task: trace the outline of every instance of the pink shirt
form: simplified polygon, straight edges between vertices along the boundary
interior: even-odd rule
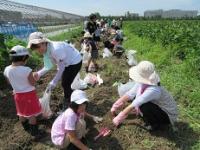
[[[51,132],[51,136],[52,142],[56,145],[62,145],[63,143],[63,141],[68,130],[75,130],[76,124],[78,117],[76,113],[70,108],[69,108],[59,116],[58,117],[54,122],[52,126]]]

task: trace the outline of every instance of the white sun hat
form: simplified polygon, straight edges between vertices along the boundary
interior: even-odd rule
[[[84,38],[91,38],[93,36],[88,32],[87,31],[84,35]]]
[[[86,92],[85,92],[81,90],[77,90],[73,91],[73,92],[71,96],[71,102],[75,102],[77,104],[83,104],[85,102],[89,101],[87,97]]]
[[[149,61],[141,61],[138,65],[131,68],[130,67],[129,73],[129,77],[135,81],[141,83],[151,85],[156,85],[160,82],[160,78],[158,74],[156,73],[155,69],[154,64]]]
[[[32,44],[37,44],[45,42],[50,42],[50,40],[44,36],[45,35],[41,32],[34,32],[29,35],[28,44],[27,48],[31,48]]]
[[[24,46],[18,45],[16,46],[15,46],[10,50],[10,54],[8,55],[13,56],[24,56],[29,55],[30,56],[29,52]]]

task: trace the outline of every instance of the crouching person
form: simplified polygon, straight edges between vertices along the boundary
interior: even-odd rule
[[[140,115],[144,121],[145,123],[145,128],[150,131],[160,129],[161,126],[171,124],[173,125],[176,121],[178,116],[177,107],[176,103],[173,98],[168,91],[163,88],[165,87],[160,86],[160,79],[158,75],[155,70],[154,66],[151,62],[147,61],[142,61],[136,66],[132,67],[129,71],[129,75],[136,83],[133,88],[120,98],[114,103],[111,109],[111,112],[114,118],[113,121],[114,125],[117,126],[121,124],[123,122],[130,112],[134,112],[136,115]],[[116,111],[121,108],[125,106],[123,105],[130,100],[133,102],[117,115],[116,116]]]
[[[87,147],[86,142],[85,136],[86,132],[86,123],[84,119],[84,116],[92,118],[95,122],[101,121],[102,119],[98,117],[91,115],[86,112],[86,107],[89,101],[87,97],[85,92],[80,90],[76,90],[72,93],[71,98],[71,102],[68,109],[67,109],[59,116],[58,117],[53,124],[52,128],[51,133],[52,142],[59,148],[66,148],[69,150],[79,150],[79,149],[84,150],[88,150],[91,149]]]

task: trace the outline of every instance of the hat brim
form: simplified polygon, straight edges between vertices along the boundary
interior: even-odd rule
[[[157,85],[158,83],[159,82],[153,83],[149,80],[142,77],[138,72],[138,68],[139,67],[135,66],[129,69],[129,77],[135,81],[141,83],[151,85]]]
[[[83,102],[87,102],[90,101],[86,98],[81,98],[83,99],[80,99],[76,101],[73,101],[77,104],[80,104],[78,105],[85,103]]]
[[[27,48],[31,48],[32,44],[38,44],[46,42],[50,42],[50,40],[46,38],[42,39],[34,39],[29,41],[27,47]]]

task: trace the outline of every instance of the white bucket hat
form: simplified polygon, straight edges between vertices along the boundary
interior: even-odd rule
[[[84,38],[91,38],[93,36],[88,32],[87,31],[84,35]]]
[[[18,46],[14,46],[10,51],[10,54],[8,55],[13,56],[24,56],[29,55],[30,57],[29,51],[24,47],[20,45],[16,45]],[[12,53],[13,52],[15,53]]]
[[[71,102],[75,102],[77,104],[83,104],[85,102],[89,101],[85,92],[81,90],[77,90],[73,91],[73,92],[71,96]]]
[[[39,32],[34,32],[29,35],[28,44],[27,48],[31,48],[32,44],[37,44],[45,42],[50,42],[50,40],[45,37],[43,33]]]
[[[156,73],[155,69],[154,64],[149,61],[141,61],[138,65],[131,68],[130,67],[129,73],[129,77],[135,81],[141,83],[151,85],[156,85],[160,82],[160,78],[158,74]]]

